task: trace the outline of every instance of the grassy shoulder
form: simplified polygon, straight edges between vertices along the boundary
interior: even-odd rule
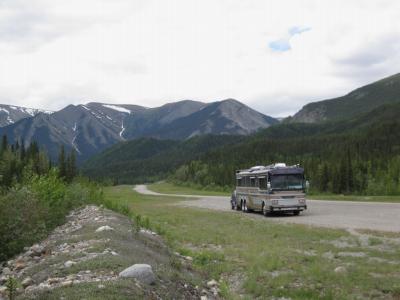
[[[400,243],[396,237],[385,236],[371,232],[361,232],[357,235],[352,235],[344,230],[328,229],[289,224],[281,224],[262,218],[253,218],[238,212],[223,212],[181,207],[174,204],[182,199],[171,197],[164,197],[143,195],[133,192],[131,186],[119,186],[105,189],[104,196],[109,201],[129,206],[130,211],[150,219],[150,228],[159,232],[173,249],[183,255],[193,257],[193,266],[208,276],[220,281],[221,294],[224,298],[231,299],[275,298],[282,297],[294,299],[345,299],[368,298],[394,298],[400,296],[399,274],[398,269],[400,261]]]
[[[162,181],[164,182],[159,182],[148,185],[148,189],[155,192],[166,194],[171,194],[194,195],[217,196],[227,196],[230,194],[226,192],[213,190],[203,189],[199,186],[186,186],[178,185],[173,183]]]
[[[400,203],[400,196],[368,196],[350,195],[328,194],[312,194],[307,196],[308,199],[317,200],[325,200],[346,201],[368,202],[385,202]]]

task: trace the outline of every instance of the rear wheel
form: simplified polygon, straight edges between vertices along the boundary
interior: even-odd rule
[[[241,203],[240,205],[236,203],[235,209],[238,211],[242,210],[241,209]]]
[[[293,211],[293,213],[296,217],[297,216],[300,214],[300,211]]]
[[[243,212],[247,212],[247,207],[245,199],[244,201],[242,201],[241,207]]]

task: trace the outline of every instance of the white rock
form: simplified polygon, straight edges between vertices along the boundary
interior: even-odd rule
[[[1,295],[5,295],[5,294],[7,291],[7,287],[3,286],[0,286],[0,297]]]
[[[109,231],[114,230],[113,228],[107,225],[103,226],[102,226],[96,229],[96,232]]]
[[[31,252],[30,251],[31,256],[39,256],[43,253],[45,252],[45,248],[44,247],[37,244],[34,245],[30,248]]]
[[[100,285],[99,283],[98,288],[101,289],[105,288],[105,285],[101,284]]]
[[[24,279],[21,283],[22,287],[25,288],[32,285],[33,283],[33,281],[31,277],[28,277]]]
[[[190,256],[185,256],[184,258],[189,261],[193,261],[193,258]]]
[[[344,273],[348,270],[343,266],[339,266],[335,268],[334,272],[337,273]]]
[[[68,281],[61,282],[61,286],[64,287],[70,286],[74,283],[73,282],[72,280],[66,280]]]
[[[156,279],[151,266],[147,264],[135,264],[119,273],[119,277],[124,277],[135,278],[141,282],[144,283],[148,284],[152,284],[154,283]]]
[[[200,297],[200,300],[208,300],[208,297],[204,295]]]
[[[68,260],[70,261],[66,261],[64,264],[65,267],[68,268],[77,263],[73,261]]]
[[[218,285],[218,282],[216,280],[212,279],[212,280],[207,282],[207,285],[209,288],[214,287]]]
[[[8,267],[4,267],[6,268],[3,268],[3,275],[7,275],[5,276],[10,275],[11,275],[11,271]]]

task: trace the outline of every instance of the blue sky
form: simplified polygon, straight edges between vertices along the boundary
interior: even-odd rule
[[[287,35],[283,37],[280,39],[272,41],[269,43],[269,47],[274,51],[279,52],[283,52],[287,51],[292,49],[291,48],[290,41],[293,36],[301,34],[307,31],[311,30],[311,28],[310,27],[298,26],[293,26],[288,30]]]

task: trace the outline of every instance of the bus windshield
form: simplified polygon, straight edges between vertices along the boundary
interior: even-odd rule
[[[304,188],[303,183],[304,185],[303,174],[286,174],[284,175],[275,175],[271,176],[271,187],[272,189],[285,190],[293,190],[302,189]]]

